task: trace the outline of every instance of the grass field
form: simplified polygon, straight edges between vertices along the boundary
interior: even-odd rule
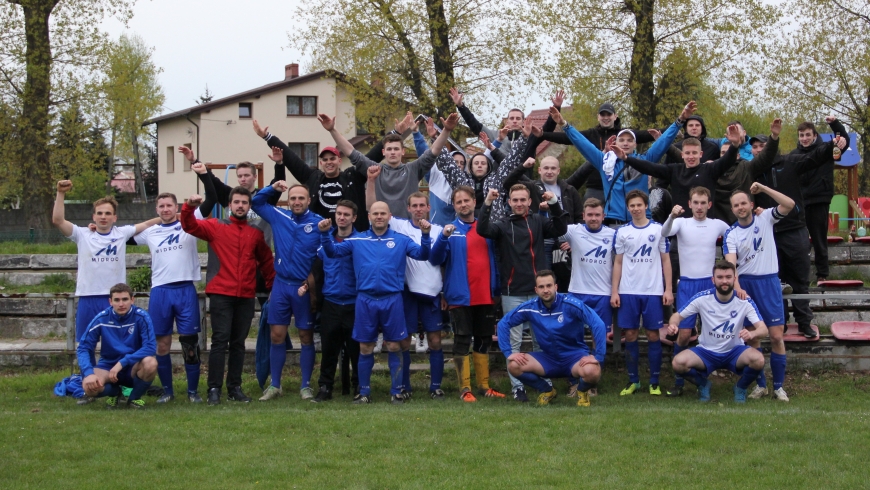
[[[695,400],[693,388],[681,399],[654,398],[644,393],[623,399],[617,394],[625,379],[621,373],[609,373],[591,408],[577,408],[573,399],[560,396],[548,408],[505,400],[482,400],[470,405],[457,400],[452,370],[447,370],[446,388],[451,397],[440,403],[426,397],[427,382],[423,373],[414,375],[415,398],[403,407],[387,404],[388,377],[374,375],[374,405],[352,406],[348,395],[320,405],[298,399],[298,372],[286,372],[284,397],[268,403],[239,404],[225,401],[219,407],[193,406],[183,400],[158,407],[149,396],[147,410],[104,410],[102,401],[78,407],[72,399],[52,397],[51,388],[65,373],[8,374],[0,378],[0,448],[3,454],[0,488],[421,488],[752,488],[867,488],[870,471],[867,464],[870,447],[870,378],[846,373],[790,372],[786,383],[793,400],[787,404],[767,399],[736,405],[732,400],[733,377],[714,377],[713,403],[702,405]],[[246,375],[244,387],[249,395],[259,395],[253,376]],[[493,380],[495,388],[507,389],[507,380],[500,376]],[[182,375],[176,375],[176,391],[184,387]]]
[[[0,254],[77,254],[76,244],[68,240],[60,243],[32,243],[13,241],[0,242]],[[136,253],[148,254],[150,251],[147,245],[128,245],[125,252],[129,254]],[[207,252],[207,243],[199,239],[197,242],[198,253],[203,253]]]

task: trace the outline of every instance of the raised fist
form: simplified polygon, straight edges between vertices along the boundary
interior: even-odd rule
[[[455,229],[455,225],[449,224],[444,227],[442,232],[443,236],[448,237],[452,234]]]
[[[318,223],[318,230],[321,232],[326,232],[330,230],[332,226],[332,223],[330,219],[324,219]]]
[[[429,234],[430,231],[432,226],[430,222],[424,219],[420,221],[420,229],[423,234]]]
[[[672,210],[671,214],[674,218],[679,217],[683,214],[684,210],[681,205],[675,205]]]
[[[272,184],[272,188],[282,193],[288,190],[289,186],[287,185],[286,181],[282,180],[279,180]]]
[[[60,180],[62,181],[58,181],[56,188],[57,188],[57,192],[62,193],[66,193],[70,191],[72,187],[72,182],[69,180]]]
[[[368,180],[370,181],[374,181],[378,177],[381,172],[381,166],[379,165],[372,165],[367,168],[367,172]]]
[[[197,194],[193,194],[195,195],[190,196],[187,201],[187,204],[192,207],[196,207],[200,205],[203,201],[203,197]]]
[[[499,194],[498,190],[490,188],[485,198],[485,204],[489,205],[494,201],[499,198]]]
[[[204,163],[200,162],[199,162],[192,165],[191,164],[191,168],[195,173],[200,174],[204,174],[208,171]]]
[[[531,168],[535,165],[536,161],[534,157],[530,157],[523,163],[523,167],[527,168]]]

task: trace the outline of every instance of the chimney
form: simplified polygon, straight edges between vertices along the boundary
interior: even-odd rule
[[[296,78],[299,76],[299,66],[296,62],[291,64],[285,65],[285,80]]]

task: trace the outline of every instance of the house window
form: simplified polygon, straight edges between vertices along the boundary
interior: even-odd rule
[[[173,146],[168,146],[166,153],[166,161],[167,173],[174,173],[174,161],[175,155]]]
[[[317,116],[317,97],[311,96],[287,96],[287,116]]]
[[[191,171],[191,163],[186,159],[188,158],[183,158],[183,171],[187,172]],[[182,146],[184,146],[188,148],[188,149],[192,149],[192,145],[191,143],[187,143]]]
[[[297,155],[310,167],[317,169],[319,152],[319,143],[288,143],[288,148]]]
[[[239,103],[239,118],[252,118],[252,103]]]

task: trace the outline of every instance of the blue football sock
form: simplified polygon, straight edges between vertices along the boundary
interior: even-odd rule
[[[137,376],[133,376],[133,389],[128,398],[128,402],[131,401],[140,399],[151,385],[153,383],[150,381],[145,381]]]
[[[369,396],[371,392],[370,382],[374,363],[374,354],[363,354],[361,353],[359,357],[358,366],[358,375],[359,379],[360,395],[365,396]]]
[[[786,355],[774,353],[772,352],[770,356],[770,360],[773,382],[773,389],[776,390],[782,387],[784,381],[786,369]]]
[[[104,385],[104,390],[96,397],[111,397],[118,396],[121,390],[119,385],[112,383],[108,383]]]
[[[632,342],[626,342],[625,347],[627,367],[630,383],[639,383],[639,370],[638,366],[639,350],[639,345],[637,341]]]
[[[441,388],[441,384],[443,379],[444,367],[444,353],[442,349],[437,350],[430,350],[430,391],[434,391]]]
[[[594,385],[586,382],[581,378],[580,378],[577,384],[577,388],[578,392],[586,392],[593,387],[594,387]]]
[[[760,370],[756,380],[759,387],[767,389],[767,386],[765,374],[763,369],[761,370]],[[758,351],[764,355],[763,351],[761,348],[757,348]]]
[[[660,340],[655,341],[648,341],[648,358],[650,370],[650,384],[655,385],[659,384],[659,378],[662,361],[662,345]]]
[[[525,372],[516,377],[525,385],[533,388],[540,393],[546,393],[552,391],[553,387],[543,378],[533,373]]]
[[[301,377],[301,388],[309,387],[314,367],[316,353],[314,343],[310,344],[302,344],[301,347],[300,357]]]
[[[410,372],[411,360],[410,351],[405,349],[402,353],[402,363],[403,367],[402,376],[402,389],[411,392]]]
[[[675,386],[684,386],[685,382],[682,374],[675,372]],[[673,348],[673,356],[675,357],[684,350],[684,347],[680,346],[676,343],[674,343]]]
[[[172,367],[170,355],[166,354],[167,355],[157,355],[157,372],[163,389],[166,394],[173,395],[174,393],[172,381]]]
[[[703,374],[694,368],[691,368],[688,372],[684,374],[684,378],[693,384],[697,386],[704,384],[706,380],[706,371],[704,371],[705,374]]]
[[[278,344],[271,343],[270,348],[270,364],[271,386],[278,388],[281,388],[281,381],[282,373],[286,360],[286,344],[282,342]]]
[[[742,374],[736,385],[739,389],[747,389],[751,384],[757,378],[759,371],[746,366],[743,370]]]
[[[391,395],[396,395],[400,394],[403,375],[403,364],[399,352],[394,352],[390,351],[388,355],[388,362],[391,378],[391,389],[390,391]]]
[[[187,389],[189,394],[197,393],[200,378],[201,370],[201,363],[193,364],[189,364],[185,363],[184,365],[188,383],[188,387]]]

